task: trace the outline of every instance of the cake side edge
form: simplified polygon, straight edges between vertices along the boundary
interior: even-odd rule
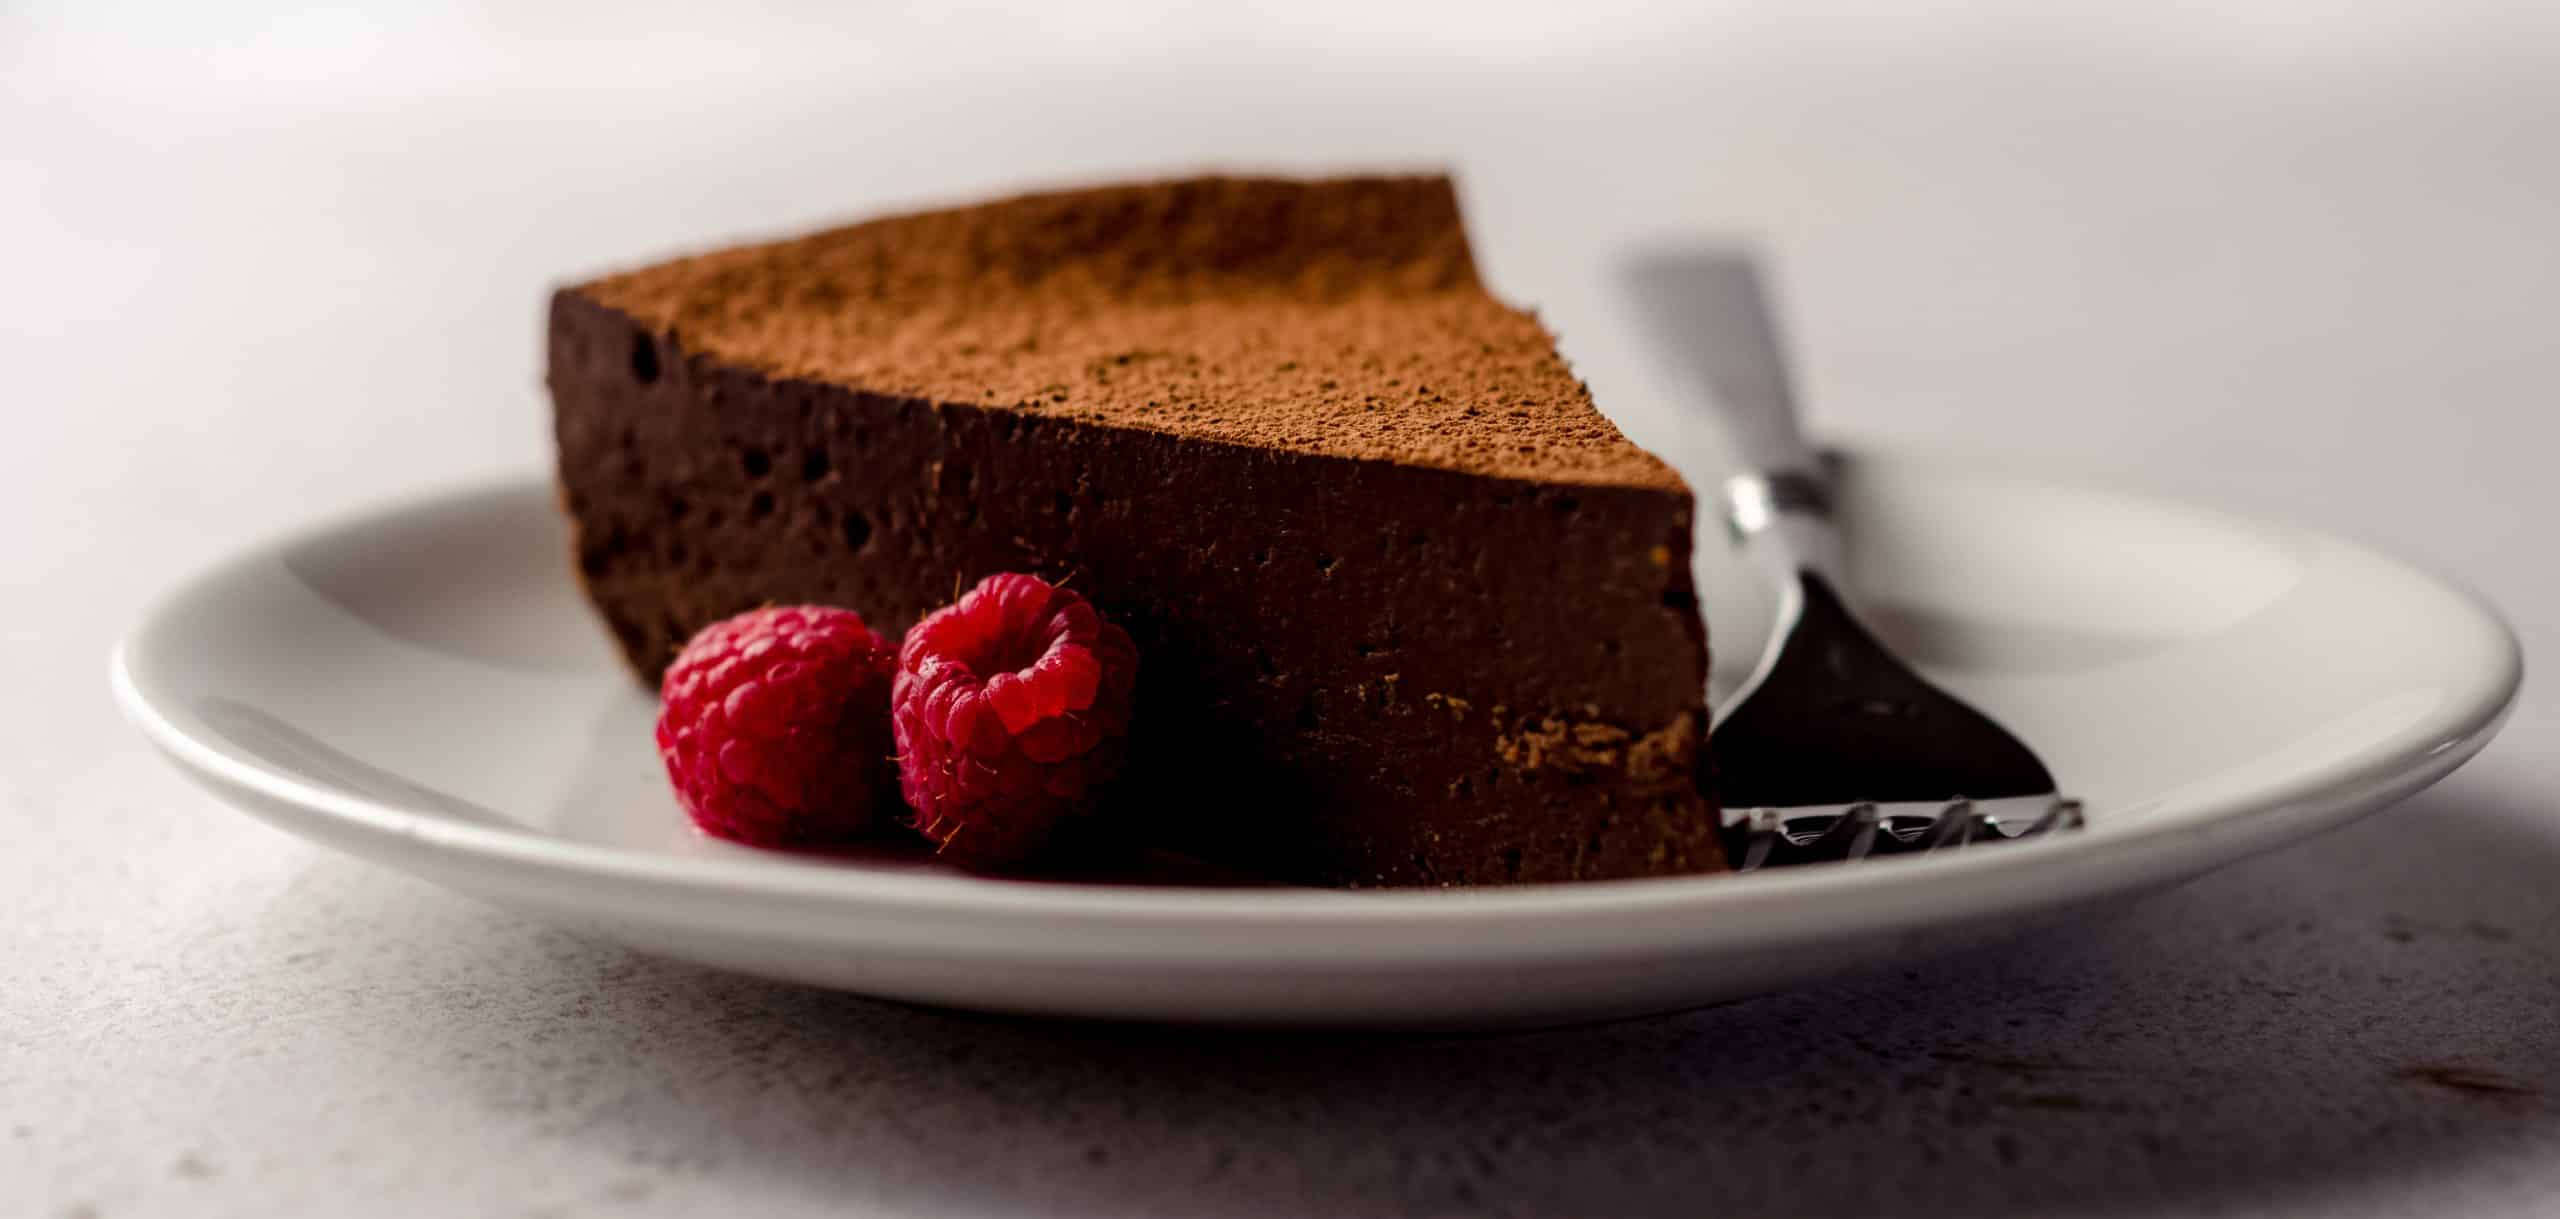
[[[763,600],[809,599],[858,605],[895,630],[984,570],[1021,569],[1098,578],[1074,553],[1077,527],[1125,537],[1134,519],[1162,508],[1181,471],[1132,467],[1128,494],[1061,479],[1054,522],[1021,497],[977,493],[971,481],[1029,478],[1038,450],[1062,445],[1068,457],[1176,444],[1162,433],[1084,426],[978,406],[866,395],[849,387],[782,381],[685,352],[677,339],[566,288],[552,298],[550,368],[564,505],[576,532],[579,578],[645,681],[694,627]],[[1262,683],[1270,649],[1221,650],[1213,673],[1168,697],[1252,704],[1240,717],[1268,734],[1316,744],[1315,756],[1249,758],[1245,769],[1353,770],[1361,806],[1377,813],[1384,793],[1449,810],[1472,800],[1469,785],[1547,793],[1539,800],[1580,810],[1548,827],[1523,826],[1522,799],[1476,800],[1497,815],[1423,817],[1411,827],[1318,833],[1342,849],[1312,851],[1277,870],[1327,884],[1428,884],[1662,874],[1720,868],[1702,705],[1707,643],[1687,568],[1693,501],[1681,493],[1509,483],[1420,467],[1358,470],[1341,458],[1295,457],[1192,439],[1183,462],[1271,491],[1296,487],[1320,499],[1285,510],[1261,566],[1332,561],[1337,572],[1386,567],[1433,521],[1458,532],[1472,513],[1524,538],[1522,522],[1581,517],[1590,536],[1645,536],[1643,587],[1614,600],[1654,605],[1653,624],[1621,632],[1653,679],[1608,689],[1579,677],[1574,652],[1592,650],[1590,670],[1614,664],[1602,639],[1555,647],[1582,632],[1569,605],[1509,595],[1544,674],[1531,683],[1489,678],[1493,687],[1542,689],[1543,705],[1517,709],[1462,690],[1445,652],[1415,644],[1420,623],[1373,619],[1372,655],[1322,659],[1327,677],[1283,718],[1271,698],[1227,696]],[[1393,751],[1452,741],[1488,764],[1470,774],[1393,775]],[[1239,559],[1193,521],[1184,536],[1208,547],[1206,582],[1233,596]],[[1382,499],[1404,502],[1394,537],[1344,524]],[[1282,833],[1238,833],[1202,853],[1269,857]],[[1197,631],[1167,633],[1159,620],[1151,661],[1200,652]],[[1554,560],[1625,585],[1626,569],[1584,557]],[[1319,591],[1335,580],[1410,593],[1409,585],[1349,573],[1304,584]],[[1196,768],[1165,766],[1187,777],[1149,786],[1158,800],[1203,782]],[[1471,578],[1426,536],[1431,569],[1453,582]],[[1512,551],[1567,550],[1570,531],[1530,529],[1542,542]],[[720,543],[742,533],[783,542],[740,556]],[[891,451],[868,465],[858,452],[864,431]],[[1299,630],[1281,660],[1299,665],[1312,645]],[[1462,483],[1465,511],[1434,515]],[[1323,608],[1336,616],[1357,608],[1336,595]],[[1341,784],[1322,783],[1296,794],[1321,799]],[[1165,607],[1149,604],[1138,617],[1164,619]],[[1123,571],[1103,584],[1142,586]],[[1078,473],[1052,460],[1048,475]],[[1453,723],[1413,732],[1435,716]]]

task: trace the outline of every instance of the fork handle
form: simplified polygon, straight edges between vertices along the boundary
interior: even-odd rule
[[[1688,381],[1691,401],[1715,407],[1716,420],[1745,469],[1726,484],[1726,523],[1746,549],[1790,575],[1807,571],[1838,583],[1839,548],[1827,471],[1802,434],[1783,351],[1756,259],[1747,251],[1728,246],[1646,252],[1628,263],[1624,278],[1667,369]]]

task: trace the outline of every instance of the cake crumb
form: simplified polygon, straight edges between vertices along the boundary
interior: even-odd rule
[[[1686,773],[1697,750],[1699,735],[1695,716],[1684,715],[1640,735],[1624,727],[1592,718],[1545,717],[1519,731],[1498,737],[1495,750],[1504,762],[1521,771],[1557,770],[1572,775],[1595,769],[1618,769],[1637,782],[1656,782]]]

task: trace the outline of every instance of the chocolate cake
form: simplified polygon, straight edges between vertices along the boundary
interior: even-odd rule
[[[560,290],[551,303],[548,352],[563,493],[585,586],[638,673],[653,679],[696,628],[760,603],[838,603],[898,631],[987,573],[1020,569],[1067,581],[1129,629],[1144,657],[1130,757],[1105,815],[1139,840],[1280,879],[1334,885],[1447,885],[1659,875],[1721,868],[1704,764],[1706,645],[1689,575],[1692,498],[1675,474],[1604,420],[1534,317],[1498,302],[1478,280],[1449,182],[1428,176],[1300,181],[1220,177],[1044,194],[895,218],[684,259]]]

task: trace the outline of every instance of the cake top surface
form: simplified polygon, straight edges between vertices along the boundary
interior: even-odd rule
[[[786,241],[727,249],[600,279],[576,289],[707,356],[775,376],[1234,442],[1559,482],[1680,489],[1678,477],[1602,418],[1536,318],[1494,299],[1477,277],[1450,182],[1435,176],[1314,180],[1207,177],[1162,183],[1065,191],[870,221]]]

